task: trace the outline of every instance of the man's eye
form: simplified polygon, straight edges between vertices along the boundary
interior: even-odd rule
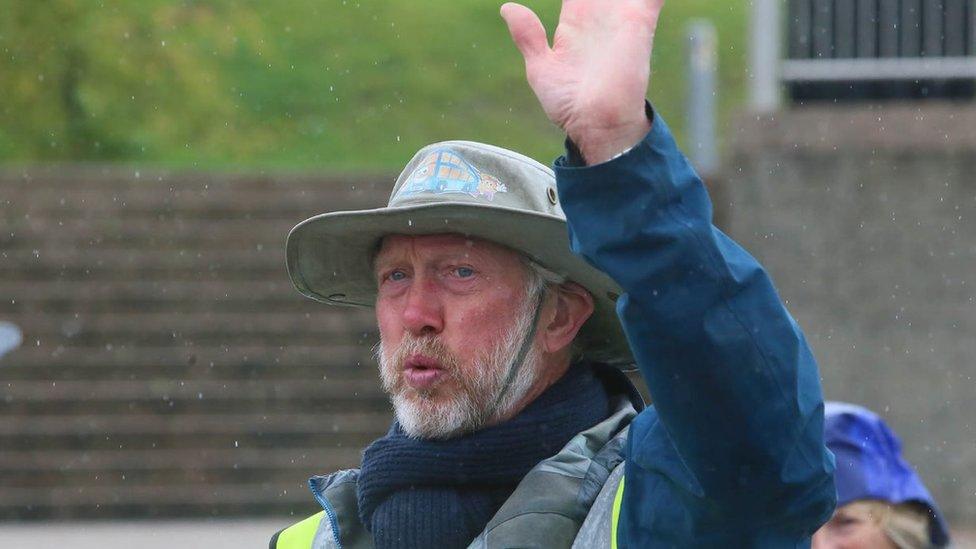
[[[403,271],[399,270],[395,270],[390,273],[387,278],[391,281],[399,281],[405,279],[407,275]]]
[[[456,275],[460,278],[466,278],[470,277],[474,275],[474,270],[468,267],[459,267],[455,269]]]

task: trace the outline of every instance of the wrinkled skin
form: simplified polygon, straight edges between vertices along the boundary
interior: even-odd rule
[[[507,339],[519,315],[529,307],[534,314],[535,303],[526,304],[527,272],[519,253],[487,241],[451,234],[414,236],[392,235],[385,238],[374,262],[377,285],[376,315],[383,348],[395,350],[411,339],[426,338],[436,343],[428,353],[414,352],[384,365],[384,383],[393,397],[400,396],[402,406],[408,405],[421,414],[469,402],[489,407],[500,398],[498,394],[481,394],[500,388],[492,380],[504,377],[511,364],[488,361],[483,359]],[[592,296],[576,283],[565,283],[545,298],[531,343],[538,358],[523,394],[506,409],[494,409],[477,424],[467,424],[451,436],[503,421],[513,416],[564,374],[570,363],[570,346],[578,331],[593,310]],[[445,372],[426,385],[411,381],[411,364],[418,364]],[[517,334],[514,345],[520,346],[526,334]],[[484,373],[476,369],[492,367],[499,371]],[[489,380],[481,383],[467,383],[478,378]],[[443,432],[436,438],[449,438]]]

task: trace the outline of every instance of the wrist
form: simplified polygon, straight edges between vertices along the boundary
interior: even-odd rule
[[[602,128],[591,126],[575,131],[567,131],[567,135],[577,147],[583,159],[587,165],[593,165],[605,162],[617,157],[628,151],[638,144],[651,129],[651,117],[646,115],[630,123],[608,128]]]

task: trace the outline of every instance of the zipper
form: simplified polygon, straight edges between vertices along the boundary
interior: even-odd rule
[[[324,510],[329,520],[333,537],[333,540],[337,549],[342,549],[342,544],[339,537],[339,532],[337,516],[332,506],[324,496],[318,492],[313,484],[313,479],[309,479],[309,486],[315,498]]]

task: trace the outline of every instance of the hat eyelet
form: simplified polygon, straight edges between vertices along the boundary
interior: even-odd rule
[[[615,292],[610,291],[606,291],[606,295],[611,301],[616,302],[619,298],[619,294]]]
[[[553,205],[557,205],[557,194],[555,188],[551,187],[547,187],[547,195],[549,202]]]

